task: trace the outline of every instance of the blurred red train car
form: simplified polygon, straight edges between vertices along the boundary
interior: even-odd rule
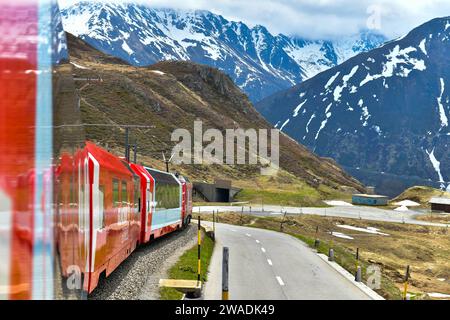
[[[192,186],[185,178],[127,162],[90,142],[86,142],[70,63],[58,9],[54,0],[29,0],[17,3],[0,0],[0,91],[0,299],[51,299],[82,298],[95,289],[102,274],[108,276],[141,244],[183,227],[190,221],[192,212]]]

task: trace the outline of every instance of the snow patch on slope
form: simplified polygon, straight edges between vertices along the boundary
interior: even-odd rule
[[[432,164],[434,169],[438,175],[440,184],[441,183],[444,183],[444,181],[443,177],[441,173],[440,167],[440,163],[436,158],[434,154],[435,149],[433,148],[434,149],[430,152],[429,153],[427,149],[426,152],[427,153]]]
[[[377,74],[373,75],[368,74],[364,80],[360,84],[360,88],[371,81],[381,78],[389,78],[394,76],[407,77],[411,71],[415,70],[422,71],[426,70],[425,61],[420,59],[410,57],[410,53],[417,52],[417,49],[413,47],[408,47],[401,50],[399,45],[396,45],[386,56],[386,61],[383,65],[383,69],[381,74]]]
[[[445,112],[445,109],[443,105],[442,100],[445,89],[445,83],[443,78],[440,78],[441,92],[441,93],[437,100],[438,102],[440,118],[441,123],[441,127],[448,127],[448,120],[447,116]]]
[[[355,74],[359,68],[359,66],[358,65],[353,67],[349,74],[345,75],[342,79],[343,83],[342,86],[336,86],[336,87],[334,91],[334,99],[335,101],[339,101],[341,97],[343,89],[347,87],[348,83],[348,82]]]

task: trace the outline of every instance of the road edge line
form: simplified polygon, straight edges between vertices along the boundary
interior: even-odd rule
[[[350,282],[373,300],[385,300],[383,297],[367,286],[361,282],[356,282],[353,275],[337,263],[333,261],[329,261],[327,256],[323,254],[317,254],[320,258],[330,266],[336,271]]]

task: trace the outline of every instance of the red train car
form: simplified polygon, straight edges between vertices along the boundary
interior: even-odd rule
[[[150,241],[151,235],[151,229],[152,215],[154,207],[153,205],[154,199],[154,190],[155,182],[152,176],[146,171],[144,167],[136,164],[130,163],[130,166],[134,173],[140,177],[140,193],[141,197],[140,202],[140,207],[141,211],[140,215],[141,223],[141,227],[139,241],[141,243],[146,243]]]
[[[87,245],[87,262],[81,265],[84,272],[83,288],[90,294],[97,285],[99,277],[103,272],[107,276],[125,260],[136,247],[139,241],[141,225],[139,198],[140,200],[140,178],[132,172],[127,163],[90,142],[86,142],[86,147],[88,162],[88,173],[85,188],[89,203],[89,210],[87,215],[81,217],[81,225],[85,224],[89,232],[85,236],[85,248]],[[82,214],[87,214],[83,209]]]
[[[183,178],[179,179],[176,175],[149,168],[134,164],[130,164],[132,169],[141,179],[140,189],[141,197],[141,230],[140,243],[146,243],[163,235],[183,227],[190,222],[191,216],[191,212],[187,207],[190,203],[192,209],[192,200],[188,198],[192,193],[192,184],[189,190],[189,185]]]
[[[183,176],[179,176],[178,178],[182,186],[182,215],[183,227],[187,226],[190,222],[192,218],[192,209],[193,205],[192,200],[192,195],[193,185],[187,178]]]
[[[145,171],[151,176],[154,182],[153,193],[154,193],[153,200],[151,203],[152,207],[151,223],[150,228],[147,232],[150,236],[149,240],[155,239],[178,229],[181,229],[183,225],[182,216],[182,187],[180,182],[173,173],[172,174],[147,167],[144,167]]]

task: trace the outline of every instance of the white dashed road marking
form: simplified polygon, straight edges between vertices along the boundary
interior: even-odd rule
[[[267,259],[268,264],[271,266],[273,265],[271,260],[269,259]]]
[[[282,279],[280,278],[282,277],[276,276],[276,278],[278,282],[280,285],[280,286],[284,286],[285,285]]]
[[[246,236],[251,237],[251,234],[248,234],[247,232]]]
[[[264,254],[266,252],[265,248],[262,247],[261,250]]]
[[[257,241],[255,242],[259,244],[261,242],[259,240],[255,240]]]

